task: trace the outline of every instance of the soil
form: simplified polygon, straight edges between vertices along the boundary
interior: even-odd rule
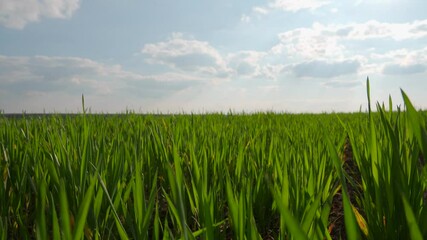
[[[362,190],[361,187],[362,185],[361,176],[357,166],[353,158],[352,149],[348,137],[345,142],[343,152],[341,158],[343,162],[343,168],[348,178],[346,182],[348,192],[351,204],[357,209],[362,216],[364,216],[363,212],[360,208],[358,203],[356,199],[360,198]],[[342,203],[342,188],[334,195],[331,210],[329,216],[329,225],[328,229],[332,239],[341,239],[343,240],[347,239],[346,235],[344,217],[344,211]]]

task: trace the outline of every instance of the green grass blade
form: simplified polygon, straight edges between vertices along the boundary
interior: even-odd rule
[[[152,214],[154,210],[156,193],[157,193],[157,171],[153,178],[154,180],[152,184],[150,195],[148,201],[148,206],[147,204],[145,215],[143,219],[142,226],[142,230],[144,233],[148,232],[150,221],[152,217]]]
[[[427,155],[427,134],[425,126],[425,121],[426,120],[422,121],[419,114],[414,107],[406,94],[402,89],[401,92],[406,108],[409,118],[410,123],[411,123],[410,127],[417,140],[419,144],[420,149],[423,151],[423,154]]]
[[[158,240],[160,235],[160,225],[159,227],[160,223],[159,210],[158,201],[156,201],[155,213],[154,220],[154,237],[155,237],[154,239]]]
[[[96,178],[92,177],[91,179],[91,183],[85,194],[78,211],[76,222],[76,227],[74,233],[74,240],[78,240],[82,238],[84,233],[84,227],[86,223],[86,219],[88,214],[89,209],[94,193],[95,182]]]
[[[347,192],[343,188],[343,203],[344,209],[345,227],[348,239],[355,239],[353,240],[361,239],[359,228],[352,208],[351,205]]]
[[[368,110],[370,116],[371,113],[371,105],[370,90],[370,86],[369,77],[367,77],[366,84],[367,90],[368,106]]]
[[[72,239],[71,230],[70,218],[68,205],[67,196],[65,188],[65,184],[64,181],[61,181],[60,190],[60,209],[62,222],[63,238],[66,240],[70,240]]]
[[[182,221],[181,220],[177,209],[174,203],[166,192],[165,190],[164,193],[166,200],[167,201],[169,210],[172,212],[172,215],[175,219],[176,220],[179,227],[179,229],[181,229],[185,227],[185,226],[182,225]]]
[[[227,201],[229,210],[229,214],[231,217],[231,224],[236,226],[235,229],[236,230],[239,223],[238,212],[238,205],[233,193],[233,190],[229,179],[227,177],[226,185],[226,189]]]
[[[144,210],[144,200],[145,202],[143,183],[142,184],[141,174],[140,163],[136,161],[135,166],[135,178],[133,186],[134,206],[134,211],[135,219],[137,226],[137,238],[142,239],[144,234],[142,230],[142,226]]]
[[[37,238],[40,239],[47,239],[47,230],[45,214],[46,196],[46,183],[44,179],[43,179],[39,185],[38,199],[37,206]]]
[[[304,231],[297,220],[293,217],[290,211],[285,207],[279,194],[277,193],[281,191],[275,190],[277,191],[273,191],[274,198],[275,200],[281,215],[283,216],[285,220],[285,224],[289,231],[295,239],[299,239],[303,240],[304,239],[308,240],[308,236],[304,233]]]
[[[55,207],[52,207],[52,236],[54,240],[59,240],[61,239],[59,223],[57,215],[56,209]],[[52,199],[52,205],[54,206],[53,197]]]
[[[302,230],[306,233],[308,233],[311,225],[316,215],[316,213],[320,204],[321,199],[322,195],[320,194],[318,194],[318,195],[310,207],[302,222]]]
[[[422,240],[423,238],[420,230],[417,224],[414,214],[408,201],[404,195],[402,195],[402,197],[405,213],[406,218],[410,233],[411,239],[414,240]]]
[[[114,206],[114,204],[109,194],[104,182],[99,174],[98,175],[98,181],[101,185],[102,189],[103,187],[104,192],[106,195],[111,208],[114,214],[116,226],[120,236],[122,240],[129,239],[125,230],[121,222],[116,210]]]
[[[46,162],[48,171],[51,178],[56,185],[59,186],[59,178],[53,162],[54,161],[47,160]]]
[[[421,211],[420,216],[419,224],[420,230],[421,230],[424,237],[427,237],[427,206],[424,205],[424,206]]]

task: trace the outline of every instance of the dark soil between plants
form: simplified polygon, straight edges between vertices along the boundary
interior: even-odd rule
[[[360,214],[364,215],[359,206],[356,199],[361,197],[362,191],[362,182],[360,173],[356,164],[353,158],[353,154],[351,145],[348,137],[345,142],[344,147],[341,158],[343,162],[343,168],[345,172],[346,178],[346,183],[351,204],[358,210]],[[331,210],[329,216],[329,225],[328,229],[332,239],[336,240],[340,239],[344,240],[347,239],[346,235],[344,217],[344,211],[342,201],[342,188],[334,195]]]

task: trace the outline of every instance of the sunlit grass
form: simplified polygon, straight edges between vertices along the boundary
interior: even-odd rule
[[[421,239],[427,236],[427,211],[425,207],[424,193],[426,188],[427,170],[422,162],[427,150],[426,115],[415,110],[406,94],[402,92],[406,108],[394,113],[377,104],[377,112],[346,114],[276,114],[272,113],[242,114],[179,115],[161,116],[129,114],[113,116],[83,114],[75,116],[23,117],[19,119],[0,118],[0,161],[2,181],[0,189],[0,239],[120,239],[231,239],[330,239],[328,218],[333,198],[338,189],[342,190],[346,233],[349,239],[363,238],[374,239]],[[354,160],[361,174],[362,190],[357,203],[351,202],[346,185],[355,183],[343,169],[341,155],[347,135],[353,148]]]

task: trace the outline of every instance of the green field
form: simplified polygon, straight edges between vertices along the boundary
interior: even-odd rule
[[[427,204],[426,200],[427,170],[424,163],[427,150],[426,113],[415,109],[403,93],[405,106],[394,112],[389,110],[392,104],[372,106],[372,112],[333,114],[278,114],[272,113],[238,114],[177,115],[162,116],[129,114],[111,116],[84,114],[69,116],[58,116],[10,118],[0,115],[0,166],[2,181],[0,188],[0,239],[253,239],[339,239],[340,235],[352,239],[427,239]]]

